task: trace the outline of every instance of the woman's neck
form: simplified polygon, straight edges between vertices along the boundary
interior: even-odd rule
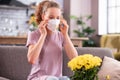
[[[47,35],[50,36],[54,33],[53,32],[47,29]]]

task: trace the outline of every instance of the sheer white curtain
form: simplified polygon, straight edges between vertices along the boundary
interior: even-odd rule
[[[98,19],[99,19],[98,22],[99,20],[98,25],[98,30],[100,35],[105,34],[107,34],[107,0],[99,0],[99,10],[98,8],[99,12],[98,16],[99,14]]]
[[[120,33],[120,0],[99,0],[99,34],[116,33]]]

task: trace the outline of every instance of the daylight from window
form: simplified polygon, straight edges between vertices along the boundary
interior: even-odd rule
[[[99,0],[99,34],[103,34],[114,33],[120,33],[120,0]]]

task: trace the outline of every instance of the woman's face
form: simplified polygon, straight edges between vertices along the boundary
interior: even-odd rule
[[[51,7],[53,8],[48,8],[44,15],[43,16],[43,20],[56,19],[60,19],[61,15],[61,10],[59,8]]]

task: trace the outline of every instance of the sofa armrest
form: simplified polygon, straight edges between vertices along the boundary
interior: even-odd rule
[[[24,46],[0,46],[0,76],[5,77],[11,80],[26,80],[31,68],[31,65],[28,63],[27,58],[27,53],[28,49]]]

